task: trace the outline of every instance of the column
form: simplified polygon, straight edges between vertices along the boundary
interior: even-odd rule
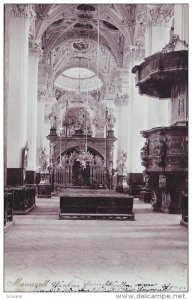
[[[189,18],[189,5],[187,4],[175,4],[174,7],[174,33],[178,35],[180,40],[181,41],[185,41],[188,45],[189,34],[188,29],[189,31],[189,26],[188,22]],[[182,43],[178,43],[175,50],[187,50],[186,46]]]
[[[39,58],[42,54],[42,50],[41,49],[35,41],[31,41],[31,44],[29,50],[29,54],[28,77],[28,92],[27,115],[27,137],[29,150],[28,155],[28,162],[26,174],[26,181],[31,184],[35,183],[36,160],[36,150],[37,122],[37,103],[38,81],[38,68]]]
[[[129,66],[129,84],[128,82],[129,90],[129,101],[128,118],[127,116],[128,122],[127,130],[128,134],[128,148],[127,152],[128,152],[127,160],[129,180],[131,185],[132,180],[137,177],[141,177],[140,173],[141,174],[143,170],[140,159],[140,150],[143,145],[143,139],[140,133],[146,126],[148,118],[148,109],[147,104],[143,96],[139,95],[137,86],[135,88],[135,80],[134,76],[131,72],[133,66],[141,63],[144,59],[144,47],[140,46],[128,46],[126,49],[125,54],[127,58],[127,62]]]
[[[182,76],[180,80],[175,81],[175,83],[172,87],[172,95],[170,112],[171,116],[171,124],[186,125],[188,121],[188,109],[189,111],[188,102],[188,83],[186,79]],[[174,4],[174,33],[177,40],[175,51],[184,51],[182,50],[188,51],[189,28],[189,4]],[[175,92],[179,90],[181,92]]]
[[[43,143],[47,153],[49,153],[49,141],[46,137],[49,135],[51,126],[50,124],[50,120],[46,118],[44,118],[44,136]]]
[[[4,186],[6,186],[7,182],[7,137],[8,113],[8,99],[9,79],[9,75],[8,71],[9,61],[9,22],[10,10],[10,6],[8,5],[4,5],[4,108],[3,106],[4,114],[4,140]]]
[[[38,93],[37,114],[37,139],[36,144],[37,142],[36,151],[36,163],[37,171],[40,167],[40,163],[39,159],[40,151],[45,148],[46,133],[45,132],[45,123],[46,107],[47,99],[49,96],[49,86],[48,88],[49,82],[49,74],[51,65],[40,63],[38,69]],[[46,154],[49,154],[49,146],[47,150],[46,148]]]
[[[116,101],[117,105],[118,119],[118,148],[117,152],[118,154],[118,158],[122,151],[128,152],[128,117],[129,113],[128,98],[124,95],[120,95],[122,96],[117,96]]]
[[[170,32],[172,24],[174,8],[174,4],[147,4],[145,7],[144,21],[145,25],[145,57],[147,57],[160,51],[161,51],[164,46],[169,43],[170,37]],[[169,104],[170,100],[161,100],[150,98],[148,96],[149,116],[149,128],[163,126],[170,126],[170,121]]]
[[[57,102],[54,98],[55,98],[53,90],[54,90],[53,85],[53,71],[51,66],[49,65],[47,65],[47,94],[45,103],[45,107],[44,124],[44,136],[43,143],[47,153],[49,153],[49,141],[46,137],[49,135],[51,126],[50,115],[52,112],[52,108],[54,104],[54,100]],[[62,109],[61,112],[62,114]]]
[[[9,50],[8,79],[9,84],[8,91],[8,103],[7,150],[7,184],[16,184],[23,185],[24,178],[23,151],[27,141],[27,119],[28,73],[28,41],[29,29],[31,20],[34,16],[34,12],[32,10],[31,5],[25,4],[10,4],[9,34]]]
[[[38,94],[37,111],[37,126],[36,145],[36,163],[37,173],[40,166],[40,153],[42,148],[44,148],[44,114],[45,104],[46,90],[38,90]]]
[[[128,84],[129,76],[129,72],[128,68],[121,68],[117,70],[117,71],[119,86],[120,90],[119,91],[116,95],[115,101],[117,113],[117,120],[116,127],[118,140],[117,153],[117,158],[115,159],[118,159],[122,152],[123,151],[127,153],[128,149],[128,137],[127,133],[128,127],[128,121],[129,101],[129,88]]]

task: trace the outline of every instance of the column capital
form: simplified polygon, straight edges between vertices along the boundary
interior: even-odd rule
[[[40,103],[44,103],[45,102],[46,92],[45,90],[38,90],[38,102]]]
[[[32,4],[10,4],[11,10],[11,16],[15,17],[16,18],[24,18],[28,19],[27,18],[35,20],[34,19],[36,18],[36,14],[32,8]]]
[[[35,42],[34,41],[33,46],[32,44],[29,48],[29,54],[32,56],[39,58],[43,56],[43,51],[41,47]]]
[[[137,17],[137,23],[141,24],[145,27],[154,26],[164,26],[164,27],[168,26],[170,21],[172,18],[174,14],[174,4],[147,4],[146,3],[144,12],[141,12]]]
[[[134,61],[137,60],[143,60],[145,56],[145,51],[144,47],[143,47],[140,45],[136,46],[130,45],[125,48],[125,53],[126,59],[130,60],[130,59]]]

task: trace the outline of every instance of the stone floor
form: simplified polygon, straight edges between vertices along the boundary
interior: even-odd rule
[[[56,292],[65,291],[109,291],[113,292],[136,291],[170,291],[179,292],[188,290],[188,229],[180,225],[180,215],[156,213],[151,213],[151,205],[141,202],[134,198],[135,221],[99,220],[59,220],[58,216],[59,208],[59,198],[53,197],[49,199],[36,199],[37,207],[28,215],[14,217],[16,223],[4,234],[4,291],[52,291]]]

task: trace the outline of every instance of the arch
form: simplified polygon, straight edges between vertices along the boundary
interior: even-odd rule
[[[85,145],[84,144],[81,139],[77,141],[73,140],[71,141],[69,141],[67,145],[63,145],[61,148],[61,154],[63,154],[67,153],[70,149],[74,149]],[[97,142],[94,142],[88,141],[88,149],[90,149],[96,153],[104,160],[105,156],[105,148],[100,145],[100,148],[97,144]],[[55,150],[55,161],[59,161],[58,160],[60,156],[60,149],[58,148],[56,149]],[[104,144],[103,142],[103,146],[105,146]]]
[[[95,149],[91,147],[88,146],[87,149],[89,152],[95,156],[98,155],[104,160],[104,158],[101,153],[100,153]],[[64,150],[61,154],[63,157],[63,155],[73,153],[71,152],[76,151],[78,152],[77,150],[78,146],[74,147],[76,146],[72,147],[71,147]],[[59,158],[58,156],[57,160]]]
[[[55,4],[48,4],[46,8],[43,12],[43,15],[41,19],[37,24],[36,29],[36,39],[39,40],[41,39],[44,32],[49,26],[51,24],[59,19],[60,18],[59,15],[69,8],[74,6],[74,4],[70,4],[60,5],[56,6],[55,11],[51,12],[52,8],[54,8]],[[46,16],[48,16],[48,18],[46,21]],[[58,16],[58,19],[57,18]]]

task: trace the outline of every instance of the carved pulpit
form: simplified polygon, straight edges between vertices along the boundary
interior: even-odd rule
[[[151,190],[153,201],[153,210],[174,213],[181,213],[181,203],[187,207],[188,196],[186,193],[185,183],[188,177],[188,92],[188,50],[174,51],[175,46],[170,52],[170,46],[173,46],[173,39],[162,51],[146,58],[142,64],[133,68],[132,72],[136,74],[136,84],[139,88],[140,95],[143,94],[161,99],[171,98],[171,126],[167,127],[158,127],[147,130],[141,132],[142,136],[146,139],[145,145],[141,150],[141,156],[142,164],[145,168],[144,172],[145,176],[148,175],[148,180],[147,189]],[[181,202],[184,197],[185,201]]]

